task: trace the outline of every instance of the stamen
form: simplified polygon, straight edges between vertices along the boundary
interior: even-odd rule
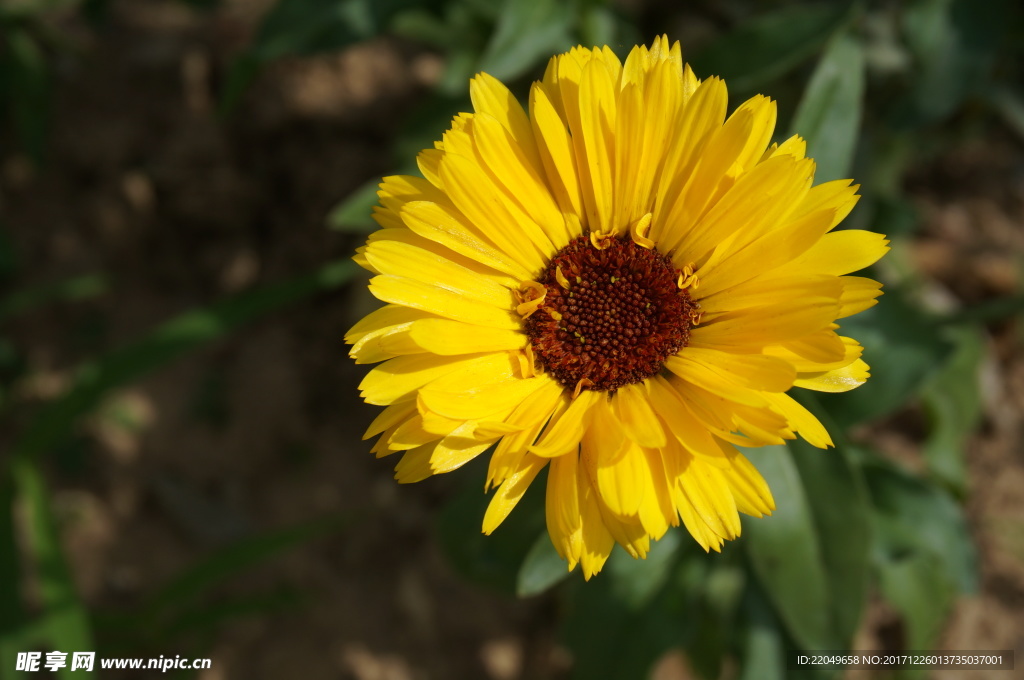
[[[633,242],[642,247],[648,249],[652,249],[655,245],[654,241],[646,237],[650,229],[652,222],[653,213],[647,213],[631,226],[630,232]]]
[[[590,241],[594,248],[598,250],[605,250],[611,247],[612,243],[615,239],[612,234],[600,234],[596,232],[590,232]]]
[[[576,385],[572,397],[573,401],[578,397],[584,387],[590,388],[594,386],[593,382],[587,378],[581,378]]]
[[[528,281],[523,283],[526,290],[522,291],[516,291],[516,296],[519,303],[516,310],[524,319],[528,318],[538,309],[542,306],[547,295],[547,289],[543,284],[532,281]]]
[[[631,234],[620,237],[592,234],[574,239],[551,259],[539,278],[546,291],[542,305],[544,314],[534,314],[525,319],[524,327],[536,357],[537,369],[548,373],[568,391],[576,395],[584,389],[612,392],[625,385],[637,383],[659,372],[665,360],[687,344],[698,306],[678,284],[691,284],[696,277],[692,264],[682,272],[674,268],[670,259],[653,248],[645,248],[634,240],[633,235],[641,236],[650,224],[641,220],[631,228]],[[521,306],[536,304],[537,290],[527,290]]]
[[[557,265],[555,272],[555,276],[556,280],[564,289],[569,290],[570,286],[569,282],[561,271],[561,267]]]

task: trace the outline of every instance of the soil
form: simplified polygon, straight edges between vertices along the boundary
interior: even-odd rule
[[[234,539],[337,513],[345,526],[234,577],[215,591],[218,599],[277,591],[299,592],[302,603],[231,620],[208,635],[183,636],[182,648],[154,648],[153,655],[209,656],[214,663],[199,679],[350,678],[354,680],[564,678],[572,656],[558,644],[552,602],[544,597],[519,601],[464,582],[439,552],[432,520],[459,482],[442,477],[400,489],[392,479],[392,462],[375,460],[359,437],[376,410],[359,402],[356,386],[365,370],[348,360],[341,336],[373,303],[360,283],[292,305],[110,396],[47,472],[77,586],[91,610],[128,611],[186,568]],[[31,370],[15,387],[20,401],[39,402],[60,393],[81,361],[137,339],[166,318],[257,284],[280,281],[349,255],[359,238],[326,229],[325,217],[338,200],[392,168],[388,145],[408,109],[421,100],[438,74],[436,55],[394,39],[369,40],[337,54],[278,62],[255,81],[233,115],[222,121],[213,111],[232,56],[249,38],[265,2],[235,0],[204,16],[173,2],[114,2],[103,32],[72,24],[76,54],[59,62],[51,137],[45,167],[37,169],[15,151],[0,156],[3,220],[19,258],[19,289],[99,272],[109,281],[108,291],[94,299],[50,306],[21,316],[9,331]],[[946,649],[1014,649],[1024,659],[1024,358],[1019,324],[1003,322],[990,327],[991,358],[985,372],[985,418],[970,444],[968,514],[980,550],[981,593],[959,602],[942,638]],[[971,305],[1020,290],[1024,243],[1024,167],[1018,142],[999,137],[970,144],[919,170],[908,187],[926,225],[908,253],[939,295],[957,305]],[[868,433],[881,449],[914,464],[922,433],[897,416]],[[877,603],[864,624],[861,648],[883,648],[895,615]],[[655,674],[661,680],[689,677],[684,660],[670,654]],[[938,678],[983,677],[946,672]],[[185,646],[212,639],[207,648]]]

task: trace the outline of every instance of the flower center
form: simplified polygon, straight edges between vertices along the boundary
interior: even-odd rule
[[[685,274],[674,268],[669,258],[653,249],[643,248],[628,238],[608,238],[596,241],[598,248],[586,237],[577,237],[552,258],[539,280],[545,291],[543,304],[523,321],[537,362],[563,386],[577,391],[583,388],[599,391],[613,391],[622,386],[643,381],[659,372],[665,360],[687,345],[691,326],[699,320],[699,305],[692,301],[685,287],[690,271]]]

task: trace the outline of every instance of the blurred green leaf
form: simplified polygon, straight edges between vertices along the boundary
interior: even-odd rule
[[[20,643],[20,634],[24,628],[27,618],[21,598],[21,572],[18,547],[15,534],[15,516],[14,511],[16,492],[13,476],[9,474],[0,474],[0,667],[13,669],[17,652],[24,651],[26,647]]]
[[[909,98],[897,110],[896,123],[908,126],[917,126],[938,121],[950,115],[970,95],[982,91],[990,76],[996,49],[1000,46],[1008,23],[1006,19],[1011,4],[1005,0],[978,2],[971,0],[917,0],[910,3],[903,14],[903,24],[908,44],[918,63]]]
[[[244,53],[237,58],[230,68],[221,101],[221,111],[226,114],[232,110],[251,81],[267,63],[288,56],[302,56],[340,49],[374,36],[386,29],[390,21],[400,12],[411,9],[434,8],[439,0],[279,0],[264,17],[254,40]]]
[[[742,605],[742,619],[744,624],[740,646],[741,664],[738,680],[785,680],[786,676],[784,634],[775,615],[761,590],[754,584],[749,584]]]
[[[877,551],[881,560],[893,561],[920,554],[931,555],[960,592],[971,593],[977,590],[977,569],[976,554],[962,510],[949,494],[942,489],[904,471],[878,456],[872,456],[863,467],[874,510],[873,517]]]
[[[819,398],[822,405],[840,426],[845,427],[885,415],[902,406],[942,364],[951,349],[951,344],[940,335],[938,321],[910,302],[900,289],[889,286],[877,305],[855,316],[842,320],[841,334],[856,338],[864,347],[863,358],[871,368],[871,379],[856,389],[842,394],[822,394]]]
[[[513,79],[552,55],[566,50],[572,44],[571,27],[573,20],[572,3],[561,0],[532,0],[528,2],[513,0],[505,0],[494,32],[480,60],[479,69],[501,80]]]
[[[12,25],[0,26],[0,72],[0,110],[9,105],[15,128],[21,143],[38,166],[42,163],[49,122],[51,90],[51,77],[49,64],[40,46],[30,30]]]
[[[816,161],[815,182],[821,182],[849,178],[860,124],[864,85],[864,55],[861,43],[845,31],[833,38],[819,62],[812,76],[792,122],[790,134],[799,134],[807,140],[807,155]]]
[[[26,547],[30,555],[30,563],[34,565],[41,607],[44,613],[40,633],[45,635],[47,643],[60,650],[85,650],[94,649],[90,624],[87,612],[79,597],[60,545],[60,538],[50,505],[50,498],[41,475],[34,463],[22,460],[15,460],[11,471],[17,490],[17,497],[24,510],[27,543]],[[59,675],[66,675],[68,668]]]
[[[84,0],[5,0],[0,6],[0,20],[24,19],[54,12],[73,8],[81,4]]]
[[[884,234],[889,237],[912,236],[917,230],[920,220],[916,207],[908,200],[900,196],[876,196],[871,201],[873,212],[866,227],[873,231]]]
[[[15,442],[12,452],[16,457],[31,457],[50,448],[68,435],[78,417],[90,411],[107,391],[137,378],[212,340],[245,323],[317,292],[338,288],[349,280],[356,269],[355,263],[344,261],[326,265],[316,272],[274,285],[242,293],[207,307],[187,312],[163,324],[147,337],[80,369],[70,390],[60,398],[48,405],[30,424],[26,432]]]
[[[967,307],[952,314],[943,320],[946,324],[981,324],[997,322],[1019,315],[1024,314],[1024,294],[1018,294],[1003,297],[993,298]]]
[[[544,510],[544,493],[546,470],[542,472],[529,488],[514,510],[490,536],[483,535],[481,525],[490,496],[480,492],[486,469],[486,456],[482,455],[475,461],[464,467],[463,477],[469,481],[464,489],[444,507],[437,519],[438,538],[446,554],[458,571],[471,580],[506,593],[516,592],[521,566],[537,540],[537,536],[545,531]]]
[[[580,579],[572,582],[569,600],[572,604],[563,622],[562,635],[566,644],[574,652],[573,679],[634,680],[648,676],[652,665],[665,651],[679,645],[687,631],[687,622],[693,623],[693,611],[698,604],[711,562],[708,556],[689,547],[687,557],[671,574],[671,578],[657,591],[649,606],[637,610],[619,597],[611,580],[602,573],[585,583]],[[617,547],[613,553],[613,558],[622,550]]]
[[[165,585],[150,599],[143,609],[144,622],[151,622],[167,611],[178,609],[191,602],[210,589],[226,582],[233,576],[251,568],[305,542],[342,530],[350,524],[351,518],[345,514],[319,518],[293,526],[239,540],[223,548],[192,566]]]
[[[982,410],[979,377],[980,366],[984,356],[985,344],[983,336],[976,328],[965,326],[949,330],[954,336],[956,349],[941,371],[924,385],[921,398],[930,417],[931,427],[923,449],[930,471],[958,495],[965,493],[967,480],[965,458],[967,442],[980,419]]]
[[[183,634],[215,629],[227,621],[259,615],[265,615],[287,611],[299,606],[306,600],[300,593],[289,587],[282,587],[269,592],[234,598],[189,610],[175,617],[162,631],[161,638],[173,638]]]
[[[790,442],[788,448],[798,471],[809,506],[809,511],[817,532],[828,590],[829,614],[841,648],[849,648],[859,625],[868,590],[871,544],[871,523],[869,497],[860,469],[850,461],[843,446],[828,450],[816,449],[802,440]]]
[[[916,553],[899,559],[883,561],[879,568],[879,581],[882,594],[902,615],[907,633],[905,645],[907,650],[922,650],[931,649],[942,629],[956,594],[956,588],[933,555]]]
[[[838,2],[833,4],[796,5],[756,17],[745,22],[698,54],[691,62],[695,72],[701,78],[717,75],[725,79],[732,93],[747,93],[786,73],[814,55],[832,35],[850,20],[852,3]]]
[[[1024,140],[1024,98],[1019,93],[1005,86],[994,86],[989,91],[990,100],[997,113],[1002,117],[1005,123],[1020,139]]]
[[[402,159],[402,166],[388,174],[421,176],[414,159],[422,149],[433,148],[433,141],[441,139],[445,131],[450,128],[453,117],[461,111],[471,110],[472,106],[463,86],[459,96],[447,96],[443,94],[436,94],[428,98],[411,113],[393,144],[394,157]],[[370,233],[378,227],[372,216],[372,209],[378,202],[377,192],[382,178],[375,177],[340,201],[330,212],[326,221],[329,228],[344,232],[362,234]]]
[[[770,519],[744,519],[743,531],[746,537],[746,546],[753,570],[790,634],[805,649],[841,649],[843,645],[837,638],[832,625],[826,564],[815,528],[812,508],[791,452],[784,446],[768,446],[747,453],[766,480],[776,499],[777,508]]]
[[[374,178],[353,192],[334,207],[328,214],[327,221],[329,228],[343,232],[365,234],[374,230],[376,225],[372,217],[372,209],[378,202],[377,194],[381,180]],[[400,172],[395,174],[408,174]]]
[[[687,615],[690,625],[685,645],[687,656],[695,671],[702,677],[711,679],[721,677],[725,656],[735,648],[737,643],[741,601],[748,581],[752,580],[740,561],[734,558],[738,552],[724,552],[711,558],[713,562],[703,586],[698,604]]]
[[[93,274],[74,278],[59,282],[9,294],[0,300],[0,321],[49,303],[60,301],[73,301],[92,298],[103,294],[107,289],[107,282],[103,276],[98,274]]]
[[[528,597],[542,593],[568,577],[570,573],[566,561],[559,556],[546,531],[539,535],[527,554],[517,574],[516,593],[518,597]]]
[[[677,564],[682,541],[689,540],[688,536],[679,531],[670,530],[658,541],[652,542],[650,550],[645,559],[635,559],[623,550],[616,550],[610,557],[601,576],[610,580],[613,594],[618,600],[633,610],[639,610],[651,603],[655,596],[671,578],[672,570]]]

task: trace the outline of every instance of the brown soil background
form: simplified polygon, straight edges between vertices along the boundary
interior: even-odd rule
[[[465,583],[446,562],[433,536],[432,518],[458,484],[444,477],[401,489],[391,479],[391,461],[375,461],[358,437],[375,410],[360,403],[355,386],[365,370],[349,362],[341,336],[372,303],[360,284],[340,294],[321,296],[270,316],[115,394],[79,434],[86,449],[78,465],[49,471],[64,542],[81,593],[91,608],[109,612],[135,604],[182,569],[231,539],[335,512],[352,513],[350,527],[281,556],[219,589],[222,595],[287,585],[308,594],[310,601],[290,610],[233,621],[217,629],[202,680],[337,678],[360,680],[564,678],[572,656],[556,642],[557,603],[546,596],[520,602]],[[31,378],[15,386],[20,400],[43,400],[59,393],[81,360],[132,341],[172,315],[259,283],[280,281],[346,255],[357,243],[323,226],[328,209],[358,186],[390,169],[385,152],[406,111],[424,96],[439,68],[436,56],[393,39],[374,40],[334,55],[278,63],[254,84],[233,118],[219,123],[212,111],[226,62],[249,37],[262,3],[231,2],[212,16],[194,14],[171,2],[117,2],[103,40],[85,30],[75,35],[80,54],[60,64],[48,166],[37,172],[16,152],[0,156],[3,220],[21,257],[21,288],[101,271],[113,282],[107,293],[93,301],[53,306],[20,317],[9,332],[27,353]],[[980,552],[982,593],[959,602],[942,638],[947,650],[1016,649],[1019,669],[997,677],[1024,677],[1024,363],[1019,323],[991,326],[991,357],[984,372],[985,419],[969,447],[969,517]],[[965,306],[1020,290],[1024,245],[1024,157],[1017,141],[997,130],[915,170],[907,190],[926,221],[921,234],[903,253],[918,265],[937,296]],[[917,467],[922,433],[920,413],[912,408],[864,432],[881,449]],[[858,645],[882,649],[896,618],[885,606],[872,604]],[[660,680],[688,677],[683,660],[670,654],[655,673]],[[941,678],[992,677],[992,673],[946,673]],[[189,654],[186,649],[158,649],[155,654]]]

